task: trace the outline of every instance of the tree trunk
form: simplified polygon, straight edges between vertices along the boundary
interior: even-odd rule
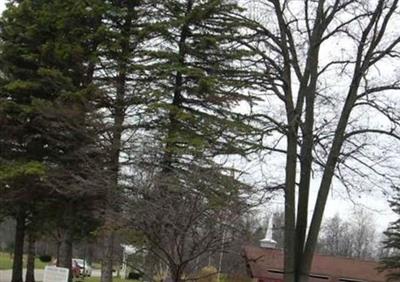
[[[11,282],[23,282],[23,250],[24,246],[25,228],[25,223],[26,215],[25,211],[23,207],[20,207],[17,214],[16,219],[16,229],[15,238],[14,259],[13,264],[12,277]]]
[[[35,282],[34,272],[35,266],[35,245],[36,241],[34,235],[30,234],[28,236],[28,248],[27,267],[25,282]]]
[[[344,140],[345,132],[351,112],[357,99],[357,90],[360,83],[360,77],[356,75],[353,79],[352,85],[350,89],[337,126],[334,139],[328,157],[319,188],[319,190],[313,213],[303,257],[302,256],[301,273],[308,273],[310,272],[315,250],[317,244],[319,231],[321,226],[322,220],[328,197],[335,168],[337,164],[340,153]]]
[[[59,266],[60,260],[60,253],[61,241],[57,241],[56,244],[56,266]]]
[[[287,149],[285,175],[285,212],[284,247],[284,282],[294,282],[295,276],[295,258],[296,260],[295,231],[296,214],[295,207],[296,175],[297,159],[297,152],[298,122],[299,116],[302,110],[303,99],[300,97],[300,102],[296,103],[299,109],[295,108],[292,89],[292,76],[291,61],[288,46],[287,34],[285,28],[286,24],[283,15],[279,1],[272,1],[279,24],[279,31],[281,38],[280,48],[282,52],[283,60],[283,72],[285,103],[286,115],[288,127],[287,138]]]
[[[284,244],[284,267],[285,271],[284,280],[286,282],[294,282],[295,276],[295,257],[296,259],[295,248],[295,192],[296,170],[297,154],[296,133],[292,131],[288,134],[293,134],[290,136],[288,136],[288,148],[286,170],[285,204],[285,221]]]
[[[297,276],[298,278],[296,282],[308,282],[309,280],[309,275],[300,273],[296,273],[299,275]]]
[[[115,233],[113,229],[116,225],[113,221],[113,213],[112,209],[116,206],[114,203],[115,195],[118,190],[120,163],[120,155],[124,122],[126,113],[126,85],[129,61],[129,58],[131,50],[130,42],[133,16],[134,15],[135,1],[128,1],[126,5],[128,12],[126,15],[125,22],[121,29],[121,56],[117,61],[116,96],[114,103],[114,122],[112,136],[112,144],[110,156],[110,165],[112,169],[113,179],[112,186],[108,189],[107,204],[111,210],[110,214],[106,217],[106,228],[110,229],[106,231],[103,244],[104,249],[102,261],[101,276],[101,282],[112,282],[113,274],[113,257]]]
[[[175,267],[170,267],[170,272],[171,278],[173,282],[180,282],[182,281],[181,276],[182,278],[182,272],[180,267],[174,266]]]
[[[59,250],[59,258],[58,265],[61,267],[67,268],[70,270],[69,273],[69,281],[71,282],[72,280],[72,245],[73,247],[72,240],[72,233],[71,229],[67,227],[64,232],[63,236]]]
[[[104,239],[104,247],[103,258],[101,270],[101,282],[108,282],[112,281],[113,277],[112,278],[113,270],[113,259],[114,241],[115,233],[112,229],[111,231],[107,231],[107,232]]]

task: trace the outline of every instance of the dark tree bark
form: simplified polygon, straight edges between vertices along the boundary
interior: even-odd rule
[[[179,282],[183,281],[182,278],[182,269],[178,266],[174,266],[176,265],[172,266],[171,265],[170,270],[171,278],[173,282]]]
[[[104,249],[101,272],[101,282],[112,282],[115,230],[114,232],[115,225],[113,208],[119,205],[115,203],[116,193],[118,189],[119,174],[120,168],[120,157],[122,142],[123,126],[125,118],[127,105],[126,100],[127,88],[126,84],[127,78],[127,71],[129,63],[131,33],[134,10],[136,5],[132,2],[125,5],[127,5],[128,12],[125,18],[125,22],[121,29],[121,50],[118,58],[117,59],[117,70],[118,74],[116,78],[116,95],[113,106],[114,116],[114,122],[112,130],[112,136],[110,158],[110,165],[112,169],[112,185],[108,191],[107,202],[109,206],[109,213],[106,219],[106,227],[110,229],[105,232],[103,246]]]
[[[64,232],[59,251],[59,258],[58,265],[61,267],[67,268],[70,270],[69,273],[69,281],[71,282],[72,280],[72,252],[73,248],[72,237],[72,231],[67,227]]]
[[[113,249],[114,243],[115,233],[112,229],[106,233],[104,240],[104,246],[103,244],[104,249],[103,256],[101,271],[101,282],[107,282],[112,281],[113,265],[113,259],[114,247]]]
[[[56,244],[56,266],[59,266],[60,258],[60,253],[61,241],[57,241]]]
[[[23,282],[23,251],[24,245],[25,229],[26,213],[24,207],[19,207],[16,218],[16,227],[15,240],[14,259],[13,264],[12,277],[11,282]]]
[[[34,235],[33,234],[29,234],[28,237],[28,248],[27,265],[26,269],[27,267],[25,282],[35,282],[34,270],[35,268],[35,246],[36,240]]]

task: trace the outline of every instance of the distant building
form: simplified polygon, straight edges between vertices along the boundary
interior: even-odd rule
[[[310,275],[309,282],[386,282],[386,273],[380,273],[377,271],[378,263],[374,261],[365,261],[348,258],[323,255],[315,254],[314,257]],[[247,266],[248,272],[254,282],[279,282],[283,281],[283,251],[276,248],[276,242],[272,238],[272,219],[270,219],[265,238],[260,241],[260,247],[254,246],[248,246],[244,247],[244,256]]]
[[[386,282],[385,273],[379,273],[376,269],[379,263],[372,261],[364,261],[348,258],[321,255],[315,254],[313,262],[309,282],[382,282]],[[244,256],[246,261],[249,274],[254,281],[259,282],[279,282],[283,281],[283,254],[282,250],[250,246],[244,247]]]

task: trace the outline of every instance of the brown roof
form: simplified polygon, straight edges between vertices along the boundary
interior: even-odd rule
[[[374,261],[364,261],[341,257],[328,256],[315,254],[312,266],[312,274],[317,275],[325,275],[336,279],[341,278],[356,279],[364,281],[377,282],[381,282],[386,281],[384,273],[380,273],[375,269],[378,267],[378,263]],[[270,270],[282,270],[283,266],[283,251],[276,249],[269,249],[251,246],[244,247],[244,255],[248,264],[251,274],[253,278],[272,278]]]

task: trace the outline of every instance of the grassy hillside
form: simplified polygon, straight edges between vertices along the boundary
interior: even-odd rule
[[[0,270],[12,269],[13,259],[11,258],[9,253],[6,253],[0,252]],[[38,259],[36,259],[35,262],[35,268],[38,269],[42,269],[48,264],[42,262]],[[26,256],[24,256],[24,263],[26,263]]]

